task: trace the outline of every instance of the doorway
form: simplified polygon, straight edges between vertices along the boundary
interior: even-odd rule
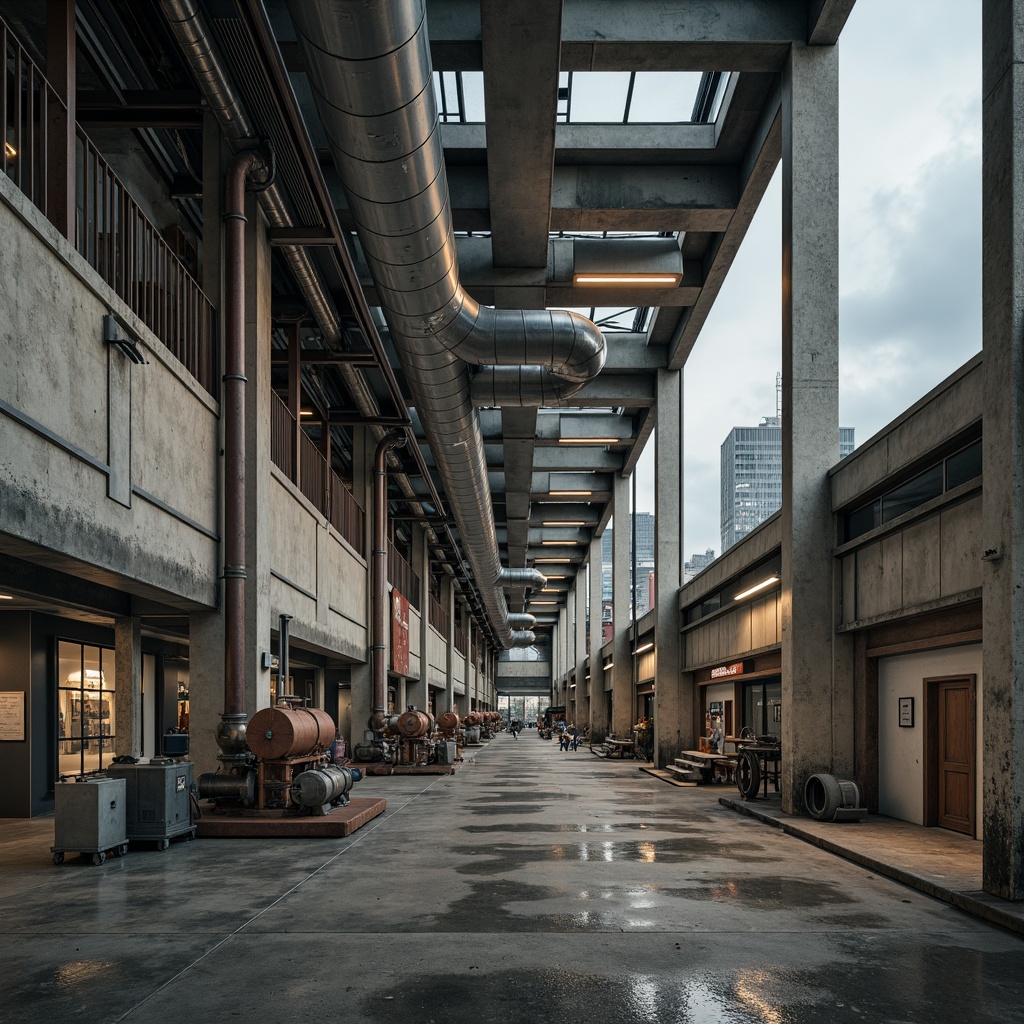
[[[926,728],[925,823],[965,834],[974,837],[976,828],[976,677],[972,675],[924,678],[927,717]]]

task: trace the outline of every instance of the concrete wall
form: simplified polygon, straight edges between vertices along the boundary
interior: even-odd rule
[[[0,439],[5,456],[0,467],[0,534],[35,543],[88,567],[108,571],[138,582],[130,588],[190,608],[213,607],[217,592],[217,551],[218,408],[180,363],[151,334],[6,177],[0,176],[0,215],[4,225],[0,269]],[[102,341],[102,317],[113,309],[139,336],[148,364],[137,367]]]
[[[365,560],[333,529],[316,509],[277,468],[273,466],[270,484],[271,510],[271,575],[270,588],[272,622],[282,613],[293,615],[289,630],[295,640],[361,662],[366,660],[369,640],[367,613],[368,572]]]
[[[683,629],[681,658],[683,671],[689,671],[746,656],[780,646],[782,638],[780,594],[775,591],[741,603],[730,609],[724,609]],[[781,521],[777,513],[738,543],[681,589],[679,600],[682,611],[707,597],[767,557],[779,551],[781,543]]]
[[[977,825],[981,826],[983,725],[982,645],[969,646],[883,658],[878,660],[878,683],[879,813],[918,824],[924,824],[925,738],[924,714],[925,696],[923,680],[932,677],[973,673],[977,678],[976,735],[976,789]],[[913,696],[915,712],[914,728],[900,728],[898,722],[898,699]]]
[[[981,537],[981,479],[963,484],[837,548],[841,578],[838,622],[847,628],[932,609],[979,596],[982,582]],[[893,481],[904,479],[930,463],[929,453],[942,451],[967,429],[981,421],[983,405],[981,356],[975,357],[847,458],[830,473],[833,509],[852,509],[875,497]]]

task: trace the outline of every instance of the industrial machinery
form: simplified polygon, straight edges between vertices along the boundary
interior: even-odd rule
[[[161,756],[137,763],[133,758],[122,759],[111,764],[105,769],[105,774],[112,778],[124,779],[126,786],[126,822],[127,836],[130,842],[145,840],[155,842],[159,850],[166,850],[172,838],[183,836],[194,839],[196,827],[192,819],[192,763]]]
[[[213,800],[218,809],[245,808],[294,814],[325,815],[332,807],[348,805],[351,787],[363,777],[358,768],[330,763],[330,749],[335,740],[336,728],[333,719],[321,709],[304,706],[302,698],[284,694],[275,706],[258,711],[245,727],[250,756],[227,769],[201,775],[198,785],[200,798]]]

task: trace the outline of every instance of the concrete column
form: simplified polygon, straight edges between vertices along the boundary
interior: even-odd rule
[[[845,753],[834,750],[835,716],[852,719],[852,707],[837,706],[831,675],[833,623],[831,578],[833,530],[826,472],[838,461],[838,49],[794,44],[783,73],[782,119],[783,123],[782,341],[783,393],[782,414],[783,478],[782,521],[782,671],[783,809],[791,813],[803,810],[803,787],[809,774],[821,771],[847,773]]]
[[[190,613],[189,618],[189,736],[190,758],[195,766],[195,774],[216,771],[220,764],[217,759],[220,752],[215,736],[224,707],[224,619],[222,611]]]
[[[984,744],[980,760],[983,782],[983,884],[985,891],[1013,901],[1024,899],[1024,687],[1024,377],[1024,68],[1019,61],[1024,44],[1024,0],[987,0],[983,7],[983,318],[985,392],[983,537],[983,672]]]
[[[431,632],[430,621],[430,553],[425,534],[420,530],[416,530],[413,545],[413,564],[421,580],[419,599],[421,609],[419,634],[420,656],[420,679],[409,681],[406,688],[406,703],[425,711],[429,709],[428,684],[430,667],[429,654]]]
[[[455,695],[454,690],[455,626],[456,605],[455,598],[455,587],[453,579],[446,575],[442,580],[442,604],[446,608],[448,619],[448,626],[445,649],[445,694],[443,699],[439,697],[438,716],[454,708]]]
[[[630,591],[630,492],[631,478],[616,475],[614,482],[613,507],[612,579],[613,583],[613,650],[611,730],[620,738],[631,737],[634,718],[630,638],[631,614]]]
[[[373,479],[373,463],[375,440],[368,428],[356,428],[353,432],[353,494],[365,511],[364,548],[362,553],[367,565],[367,574],[369,578],[372,545]],[[372,675],[369,655],[371,610],[371,589],[368,583],[366,590],[366,602],[363,613],[363,620],[366,625],[366,644],[364,652],[364,661],[351,665],[351,735],[347,737],[350,745],[362,741],[364,732],[368,727],[372,706]]]
[[[678,371],[658,371],[655,435],[655,620],[656,665],[654,717],[654,764],[661,767],[671,763],[681,749],[691,749],[694,744],[692,713],[692,685],[685,693],[680,680],[680,637],[678,607],[678,592],[682,583],[683,521],[683,480],[682,476],[683,426],[682,373]]]
[[[585,567],[576,577],[575,590],[575,622],[576,712],[575,723],[580,730],[589,722],[589,701],[586,663],[587,651],[587,577]]]
[[[589,565],[590,625],[589,623],[590,645],[589,716],[590,734],[592,739],[602,739],[609,726],[603,716],[605,701],[603,663],[601,652],[603,643],[602,634],[602,543],[600,535],[595,535],[590,544]]]
[[[115,641],[115,670],[116,676],[115,699],[116,727],[114,748],[116,756],[129,755],[140,758],[142,752],[142,681],[141,620],[138,616],[116,618],[114,623]]]

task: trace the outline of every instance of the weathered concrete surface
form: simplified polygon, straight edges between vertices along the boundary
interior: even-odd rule
[[[347,840],[204,840],[175,843],[165,854],[142,848],[98,867],[72,858],[58,870],[49,861],[52,824],[43,819],[0,823],[0,886],[8,953],[0,990],[6,1020],[27,1024],[67,1017],[90,1021],[163,1022],[169,1019],[317,1020],[474,1022],[597,1019],[608,1022],[822,1022],[1001,1022],[1016,1019],[1024,996],[1024,941],[955,909],[718,805],[724,786],[678,789],[622,764],[559,750],[528,730],[515,741],[503,733],[453,776],[365,779],[356,795],[388,797],[388,812]]]

